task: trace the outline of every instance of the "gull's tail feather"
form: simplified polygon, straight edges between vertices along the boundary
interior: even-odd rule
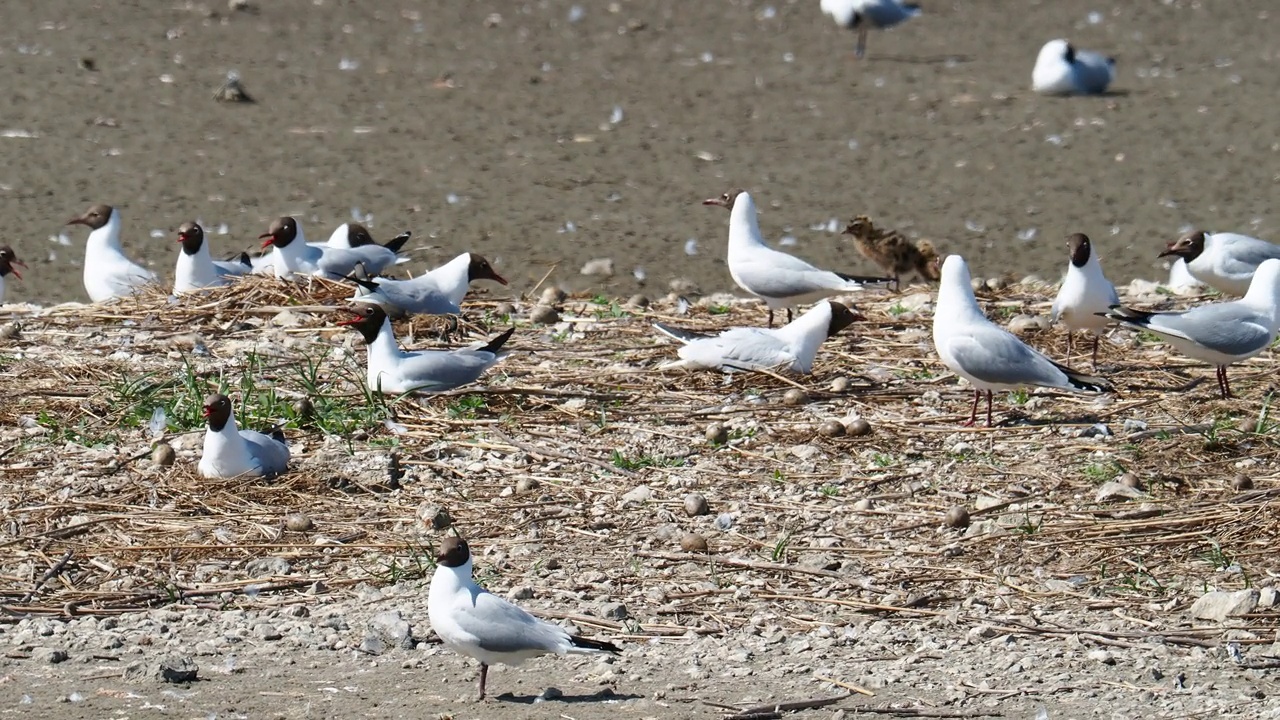
[[[885,286],[893,283],[894,279],[890,277],[868,276],[853,275],[839,272],[834,273],[843,280],[867,286]]]
[[[487,344],[478,349],[478,352],[488,352],[497,355],[500,350],[503,346],[512,336],[516,329],[514,326],[505,332],[489,341]]]
[[[406,231],[384,244],[384,247],[390,249],[394,252],[398,253],[408,241],[412,235],[411,231]]]
[[[1057,368],[1065,374],[1071,387],[1079,391],[1101,393],[1111,392],[1115,389],[1108,381],[1100,377],[1079,372],[1058,363],[1050,361]]]
[[[1095,314],[1115,321],[1140,327],[1145,326],[1149,323],[1150,318],[1157,314],[1154,312],[1142,311],[1116,304],[1110,306],[1107,312]]]
[[[569,652],[586,653],[602,653],[621,654],[621,649],[612,643],[607,641],[591,639],[578,636],[570,636],[571,647]]]
[[[360,278],[353,275],[344,276],[344,279],[355,283],[369,292],[375,292],[379,287],[379,283],[373,280]]]
[[[654,326],[659,332],[680,342],[686,344],[699,339],[707,337],[706,335],[689,330],[678,328],[660,323],[655,323]]]

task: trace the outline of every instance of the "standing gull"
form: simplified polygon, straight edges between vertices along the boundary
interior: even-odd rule
[[[1092,364],[1096,370],[1099,339],[1109,324],[1107,320],[1099,315],[1120,302],[1118,295],[1112,283],[1105,277],[1088,236],[1076,232],[1067,238],[1069,261],[1066,276],[1053,304],[1051,314],[1053,321],[1062,323],[1068,330],[1067,362],[1071,359],[1072,332],[1085,332],[1092,335]]]
[[[854,321],[854,313],[842,304],[832,301],[823,301],[788,324],[779,329],[732,328],[713,337],[656,323],[655,329],[685,344],[678,351],[680,360],[663,364],[659,369],[684,368],[699,368],[725,370],[786,370],[806,374],[810,372],[818,350],[826,339],[835,335]]]
[[[6,290],[6,277],[11,274],[21,281],[22,277],[16,268],[20,267],[25,268],[25,264],[17,258],[16,253],[9,245],[0,246],[0,303],[3,303]]]
[[[479,699],[484,700],[488,667],[494,664],[517,665],[530,658],[553,653],[562,656],[569,654],[620,654],[620,649],[612,643],[571,635],[560,626],[540,620],[512,603],[489,592],[474,582],[472,557],[467,542],[459,537],[447,537],[442,541],[429,591],[428,609],[431,626],[446,646],[458,653],[480,661]]]
[[[1158,257],[1174,257],[1184,259],[1188,270],[1194,278],[1224,293],[1240,296],[1246,295],[1251,286],[1251,281],[1257,268],[1267,259],[1280,258],[1280,246],[1257,238],[1234,233],[1209,233],[1201,231],[1193,231],[1185,234],[1169,245]]]
[[[747,191],[736,189],[727,192],[718,198],[707,199],[702,204],[721,206],[730,210],[730,220],[727,262],[731,276],[737,285],[747,292],[764,300],[769,310],[768,326],[773,327],[774,310],[786,308],[789,323],[794,305],[817,301],[834,295],[859,291],[867,284],[888,284],[892,278],[856,276],[820,269],[794,256],[773,249],[766,245],[759,229],[755,204]]]
[[[963,257],[952,255],[946,258],[942,266],[940,286],[933,323],[933,339],[936,351],[946,366],[973,386],[974,397],[968,426],[976,423],[978,402],[985,391],[987,405],[987,425],[992,426],[992,390],[1011,390],[1032,387],[1042,387],[1080,393],[1109,391],[1111,386],[1100,378],[1083,375],[1049,359],[985,317],[974,296],[969,271]]]
[[[83,276],[84,286],[92,302],[99,302],[132,294],[145,285],[157,281],[155,273],[131,261],[124,255],[120,240],[121,220],[119,211],[109,205],[99,204],[92,206],[83,214],[68,221],[68,225],[78,224],[89,227],[91,231],[87,240]]]
[[[1227,369],[1230,364],[1248,359],[1266,350],[1276,338],[1280,317],[1280,259],[1267,259],[1260,264],[1244,297],[1235,301],[1205,305],[1182,312],[1151,313],[1115,306],[1105,316],[1122,324],[1158,335],[1185,355],[1215,365],[1221,398],[1232,397],[1227,376]]]
[[[899,0],[821,0],[820,9],[842,27],[857,31],[858,35],[855,51],[855,58],[862,58],[865,54],[866,39],[869,30],[889,28],[919,15],[921,11],[919,4],[903,2]]]
[[[1115,59],[1096,52],[1078,50],[1065,39],[1056,39],[1048,42],[1041,48],[1033,69],[1032,88],[1034,92],[1052,95],[1078,95],[1103,93],[1114,79]]]

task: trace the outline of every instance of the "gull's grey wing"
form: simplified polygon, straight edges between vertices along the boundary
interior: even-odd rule
[[[837,291],[855,289],[855,285],[833,272],[819,269],[804,261],[784,253],[773,252],[769,255],[734,264],[733,272],[752,293],[763,297],[784,299],[827,290]]]
[[[540,620],[513,604],[481,588],[471,594],[471,605],[453,614],[453,618],[460,629],[473,636],[482,650],[497,653],[526,653],[539,651],[558,654],[569,642],[569,633],[558,626]]]
[[[401,377],[417,390],[427,392],[441,392],[453,389],[476,381],[484,371],[497,362],[498,356],[490,351],[463,349],[452,351],[424,351],[408,354],[400,368]]]
[[[380,280],[378,290],[369,293],[375,297],[380,296],[390,304],[410,314],[422,314],[441,315],[458,314],[462,310],[447,295],[432,284],[423,284],[413,285],[411,281]]]
[[[1159,334],[1166,334],[1189,340],[1210,350],[1227,355],[1237,356],[1257,352],[1267,347],[1273,338],[1267,324],[1267,319],[1239,301],[1214,305],[1206,305],[1181,313],[1160,313],[1149,316],[1141,325]]]
[[[920,12],[917,8],[892,0],[878,0],[880,1],[865,4],[861,11],[871,24],[880,28],[889,28],[913,17]]]
[[[1114,78],[1114,61],[1098,52],[1081,50],[1076,52],[1076,61],[1074,66],[1077,85],[1082,93],[1103,93]]]
[[[950,354],[964,371],[980,381],[997,385],[1024,385],[1073,389],[1066,374],[1053,362],[1012,335],[992,325],[974,325],[969,332],[950,336],[946,340]]]
[[[713,337],[703,337],[679,349],[679,356],[687,361],[704,367],[746,369],[790,368],[797,358],[789,345],[775,334],[766,330],[749,328],[735,328]]]
[[[243,430],[239,432],[248,444],[250,451],[257,460],[264,475],[275,475],[283,473],[287,470],[290,454],[287,445],[271,437],[255,431]]]
[[[1253,273],[1259,265],[1267,259],[1280,258],[1280,246],[1252,237],[1231,233],[1213,233],[1214,242],[1222,244],[1221,252],[1217,255],[1216,269],[1219,273],[1227,276],[1238,275],[1247,275]]]

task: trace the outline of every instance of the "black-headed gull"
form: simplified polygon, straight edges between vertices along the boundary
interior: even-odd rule
[[[272,476],[281,474],[287,470],[290,454],[288,447],[278,432],[271,435],[249,430],[238,430],[230,398],[221,394],[212,394],[205,399],[203,414],[207,421],[202,455],[197,467],[201,476],[208,478],[230,478],[240,476]]]
[[[1248,290],[1241,300],[1200,306],[1183,312],[1152,313],[1116,306],[1106,313],[1106,317],[1122,324],[1158,335],[1185,355],[1215,365],[1221,398],[1232,397],[1226,373],[1228,366],[1255,356],[1267,349],[1275,339],[1280,322],[1280,259],[1266,259],[1258,266]]]
[[[920,14],[922,10],[918,4],[903,2],[899,0],[821,0],[820,9],[842,27],[857,31],[858,35],[855,50],[855,57],[860,58],[864,56],[867,36],[869,29],[885,29],[899,24]]]
[[[886,230],[876,227],[867,215],[857,215],[846,227],[842,234],[852,236],[856,248],[863,256],[877,264],[883,272],[892,275],[895,290],[899,289],[901,275],[914,273],[927,282],[938,280],[938,265],[940,258],[933,244],[927,240],[913,241],[896,230]]]
[[[1241,296],[1248,292],[1256,269],[1266,260],[1280,257],[1280,246],[1254,237],[1233,233],[1209,233],[1197,230],[1186,233],[1160,253],[1159,257],[1177,257],[1185,260],[1187,269],[1195,279],[1224,293]]]
[[[367,384],[370,390],[387,394],[400,394],[417,391],[426,393],[447,391],[474,382],[486,370],[502,358],[501,348],[514,332],[513,327],[482,345],[449,350],[402,351],[397,344],[390,320],[384,308],[375,304],[356,302],[349,310],[355,317],[337,324],[353,327],[360,332],[367,344]]]
[[[496,664],[518,665],[531,658],[549,654],[621,654],[621,649],[609,642],[571,635],[562,627],[538,619],[512,603],[491,593],[474,582],[472,557],[467,542],[459,537],[448,537],[442,540],[428,596],[428,610],[431,627],[447,647],[461,655],[480,661],[479,698],[484,700],[488,666]]]
[[[93,303],[133,294],[144,285],[158,281],[155,273],[131,261],[124,255],[120,239],[121,221],[119,210],[103,203],[91,206],[84,214],[68,220],[67,225],[84,225],[91,229],[86,245],[83,280],[86,291]]]
[[[363,266],[368,274],[375,275],[399,261],[398,252],[411,235],[405,232],[383,246],[371,241],[350,242],[351,247],[341,248],[326,245],[318,246],[307,243],[300,224],[293,217],[280,217],[258,238],[264,240],[262,248],[274,246],[270,261],[255,264],[255,273],[271,272],[278,277],[290,277],[294,275],[314,275],[337,280],[350,275],[358,265]],[[349,234],[368,236],[368,231],[362,225],[349,225]]]
[[[21,281],[22,277],[16,268],[20,267],[25,268],[25,264],[17,258],[15,251],[9,245],[0,246],[0,304],[4,301],[6,290],[6,278],[11,274]]]
[[[175,269],[174,293],[190,292],[205,288],[227,285],[233,277],[243,275],[251,271],[252,267],[246,254],[242,254],[240,261],[213,261],[203,228],[197,222],[189,221],[179,226],[177,233],[178,237],[177,241],[181,246]]]
[[[1103,93],[1114,79],[1115,59],[1096,52],[1078,50],[1065,39],[1056,39],[1048,42],[1041,48],[1033,69],[1032,90],[1038,93],[1053,95],[1075,95]]]
[[[992,425],[992,390],[1012,390],[1033,387],[1040,387],[1080,393],[1108,392],[1112,387],[1104,380],[1082,374],[1051,360],[986,318],[974,297],[969,270],[962,256],[950,255],[943,262],[932,331],[935,348],[944,365],[973,385],[974,397],[968,426],[976,423],[978,402],[985,391],[987,405],[987,425]]]
[[[774,310],[785,308],[790,323],[794,306],[827,298],[834,295],[859,291],[869,284],[887,285],[893,279],[851,275],[820,269],[796,257],[769,247],[764,241],[759,229],[755,204],[749,193],[735,188],[716,198],[704,200],[703,204],[723,207],[730,210],[727,262],[731,276],[737,285],[747,292],[765,301],[769,311],[768,327],[773,327]]]
[[[1099,315],[1120,302],[1114,286],[1104,275],[1097,255],[1093,250],[1090,239],[1082,233],[1074,233],[1067,238],[1069,262],[1065,278],[1052,306],[1051,315],[1053,321],[1062,323],[1068,330],[1067,362],[1071,359],[1072,332],[1085,332],[1092,335],[1092,363],[1096,370],[1099,339],[1109,324],[1107,320]]]
[[[661,323],[655,323],[655,329],[685,344],[677,350],[681,360],[663,364],[660,369],[684,368],[732,370],[786,370],[806,374],[810,372],[818,350],[823,342],[854,322],[855,314],[840,302],[824,301],[779,329],[733,328],[712,336],[672,327]]]
[[[471,282],[485,279],[508,285],[507,280],[497,273],[487,259],[475,253],[463,253],[451,261],[417,277],[406,280],[347,278],[358,285],[353,301],[374,303],[403,314],[422,314],[443,315],[460,313],[460,304],[467,292]]]

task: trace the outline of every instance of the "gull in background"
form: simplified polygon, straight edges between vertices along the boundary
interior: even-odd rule
[[[300,224],[293,217],[280,217],[271,224],[268,231],[258,237],[264,240],[262,248],[274,246],[270,263],[262,262],[255,265],[255,273],[273,272],[277,277],[288,278],[295,274],[320,276],[335,280],[343,279],[352,273],[357,265],[362,265],[369,274],[376,274],[402,260],[397,254],[412,235],[406,231],[383,246],[371,241],[365,242],[361,239],[350,241],[351,247],[341,248],[326,245],[318,246],[307,243]],[[367,228],[352,223],[348,228],[349,235],[368,236]]]
[[[858,35],[855,50],[855,58],[864,58],[867,35],[870,29],[885,29],[899,24],[920,14],[921,10],[919,4],[902,2],[898,0],[821,0],[820,4],[821,10],[843,28],[857,31]]]
[[[1092,335],[1092,365],[1096,370],[1099,339],[1110,323],[1098,314],[1121,302],[1113,284],[1105,277],[1096,254],[1088,237],[1081,233],[1074,233],[1067,238],[1069,261],[1065,278],[1052,306],[1051,316],[1053,321],[1062,323],[1068,330],[1067,362],[1071,360],[1072,332],[1085,332]]]
[[[491,593],[474,582],[472,557],[467,542],[460,537],[446,537],[441,544],[428,595],[428,610],[431,627],[447,647],[458,653],[480,661],[479,699],[485,699],[487,672],[490,664],[518,665],[530,658],[548,654],[620,654],[621,650],[612,643],[572,635],[560,626],[540,620],[512,603]]]
[[[672,327],[661,323],[655,323],[655,329],[685,344],[677,351],[681,360],[665,363],[658,368],[662,370],[677,368],[732,370],[788,370],[803,374],[810,373],[817,352],[824,340],[837,334],[855,320],[855,314],[840,302],[823,301],[785,326],[777,329],[733,328],[712,336]]]
[[[22,277],[17,268],[19,267],[26,268],[25,264],[17,258],[15,251],[9,245],[0,246],[0,303],[3,303],[6,291],[6,277],[11,274],[21,281]]]
[[[1181,312],[1146,312],[1115,305],[1104,315],[1109,319],[1127,326],[1156,334],[1185,355],[1215,365],[1221,398],[1232,397],[1227,375],[1228,365],[1256,356],[1267,349],[1275,339],[1280,321],[1280,258],[1262,261],[1244,297],[1240,300],[1205,305]]]
[[[84,225],[91,229],[86,245],[83,280],[86,291],[93,303],[133,294],[144,285],[158,281],[155,273],[131,261],[124,255],[120,238],[121,220],[119,211],[111,206],[103,204],[92,205],[84,214],[68,220],[67,225]]]
[[[794,256],[773,249],[766,245],[759,229],[755,204],[748,192],[735,188],[716,198],[705,200],[702,204],[720,206],[730,210],[730,219],[727,262],[731,276],[739,288],[765,301],[769,311],[768,326],[773,327],[774,310],[786,308],[788,322],[792,321],[792,309],[795,305],[817,301],[834,295],[858,291],[868,284],[884,285],[892,282],[892,278],[857,276],[820,269]]]
[[[355,317],[337,324],[353,327],[360,332],[367,345],[367,385],[371,391],[397,395],[410,392],[443,392],[474,382],[481,374],[505,355],[499,352],[515,331],[514,327],[483,344],[451,350],[428,350],[409,352],[401,350],[396,342],[390,319],[381,305],[359,302],[349,308]]]
[[[942,264],[940,285],[933,322],[933,339],[936,351],[946,366],[973,386],[974,397],[968,426],[976,423],[978,402],[985,391],[987,405],[987,425],[992,426],[992,390],[1012,390],[1033,387],[1041,387],[1079,393],[1097,393],[1111,390],[1111,386],[1104,380],[1079,373],[1049,359],[985,317],[973,293],[970,274],[964,259],[957,255],[949,255]]]
[[[417,277],[404,280],[382,279],[364,279],[353,276],[347,278],[358,286],[353,300],[379,304],[388,310],[406,314],[450,315],[461,313],[460,305],[472,282],[486,278],[507,286],[507,280],[497,273],[487,259],[475,253],[463,253],[447,263]]]
[[[244,275],[253,269],[247,255],[242,253],[240,261],[213,261],[203,228],[197,223],[189,221],[179,226],[177,242],[181,244],[181,250],[176,263],[174,293],[188,292],[211,287],[223,286],[229,283],[233,277]]]
[[[249,430],[238,430],[230,398],[221,394],[212,394],[205,399],[203,415],[208,420],[201,458],[197,467],[201,476],[208,478],[231,478],[239,476],[274,476],[287,471],[290,453],[282,434],[276,431],[269,435]]]
[[[1052,95],[1078,95],[1103,93],[1114,79],[1115,71],[1115,59],[1092,51],[1078,50],[1065,39],[1055,39],[1046,43],[1039,52],[1032,74],[1032,88],[1034,92]]]
[[[1254,274],[1260,264],[1269,259],[1280,259],[1280,246],[1257,238],[1234,233],[1209,233],[1202,231],[1193,231],[1185,234],[1169,245],[1158,257],[1174,257],[1183,259],[1189,272],[1197,280],[1227,294],[1242,296],[1249,291]]]

